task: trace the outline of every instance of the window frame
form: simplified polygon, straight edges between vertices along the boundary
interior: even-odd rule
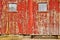
[[[48,12],[48,3],[46,2],[39,2],[38,5],[38,12],[44,12],[42,13],[47,12]],[[47,10],[45,11],[39,11],[39,4],[47,4]]]
[[[8,12],[17,12],[18,11],[17,8],[18,6],[17,3],[8,3]],[[9,4],[16,4],[17,7],[16,6],[16,11],[10,11],[9,8]]]

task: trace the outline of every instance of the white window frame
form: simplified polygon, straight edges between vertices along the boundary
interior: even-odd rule
[[[48,4],[43,2],[39,3],[38,4],[38,12],[47,12],[48,10]]]
[[[17,12],[17,3],[10,3],[9,2],[8,7],[9,12]]]

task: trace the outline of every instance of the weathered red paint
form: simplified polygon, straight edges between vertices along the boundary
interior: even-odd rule
[[[28,26],[27,34],[32,34],[33,30],[32,32],[33,22],[33,12],[32,7],[33,9],[33,5],[32,2],[33,4],[32,0],[28,0],[28,10],[29,16],[28,23],[27,28]]]
[[[48,10],[49,10],[49,12],[47,11],[47,12],[38,12],[38,3],[37,2],[35,2],[33,0],[28,0],[27,2],[26,0],[17,1],[17,0],[5,0],[5,1],[2,1],[2,2],[0,1],[0,22],[3,22],[3,23],[1,23],[2,26],[0,27],[0,34],[41,34],[42,35],[43,34],[43,35],[46,34],[46,35],[49,34],[49,35],[58,35],[58,32],[59,32],[59,10],[60,10],[60,8],[59,8],[59,1],[57,0],[54,1],[54,0],[51,0],[49,1],[49,5],[48,6],[49,6],[49,9]],[[19,6],[17,7],[17,12],[8,12],[7,10],[8,10],[7,4],[8,5],[8,2],[14,2],[17,1],[17,5]],[[2,17],[5,15],[5,17],[2,19]],[[6,30],[7,28],[8,27],[8,31]],[[15,30],[18,28],[18,31]],[[4,9],[4,6],[6,9]],[[8,26],[7,26],[7,23],[8,23]],[[2,11],[2,9],[4,10]],[[3,20],[5,21],[3,22]],[[3,15],[3,14],[5,14]],[[28,15],[26,16],[26,15]],[[54,21],[56,21],[54,22]],[[13,22],[15,22],[13,23]],[[15,24],[13,25],[13,24]],[[18,27],[16,28],[16,27]],[[6,6],[6,7],[5,7]],[[2,7],[3,7],[3,8]],[[2,15],[2,16],[1,15]],[[8,17],[8,18],[7,17]],[[3,25],[2,25],[3,24]],[[55,30],[56,29],[56,30]],[[6,31],[7,31],[7,32]]]
[[[49,16],[50,20],[50,25],[49,23],[50,27],[50,34],[54,34],[57,35],[58,33],[59,28],[58,30],[59,26],[59,21],[58,23],[59,19],[59,15],[58,17],[59,13],[59,4],[58,0],[50,0],[49,4],[49,8],[50,14],[49,13],[50,17]],[[57,15],[57,13],[58,13],[58,14]],[[55,31],[55,29],[56,29],[56,30]]]
[[[57,0],[50,0],[49,3],[49,10],[53,10],[54,8],[58,13],[59,9],[59,1]]]
[[[36,20],[37,22],[36,16],[39,14],[37,12],[38,8],[38,4],[35,2],[33,2],[33,22],[34,26],[33,31],[34,29],[33,33],[35,34],[39,34],[38,30],[38,26],[36,24]]]
[[[1,26],[1,21],[2,9],[2,1],[0,1],[0,35],[2,33],[1,28],[2,24]]]

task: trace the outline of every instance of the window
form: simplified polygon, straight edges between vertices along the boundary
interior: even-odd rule
[[[9,6],[9,12],[16,12],[17,10],[17,4],[13,3],[9,3],[8,8]]]
[[[47,3],[39,3],[38,6],[38,11],[41,12],[46,12],[47,10]]]

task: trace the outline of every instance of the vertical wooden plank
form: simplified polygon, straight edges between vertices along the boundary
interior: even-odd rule
[[[58,32],[59,28],[58,30],[59,26],[59,4],[58,0],[55,0],[54,3],[55,4],[54,7],[55,11],[54,9],[54,35],[58,35]]]
[[[19,33],[24,34],[26,34],[27,27],[27,23],[26,19],[27,21],[26,13],[27,15],[26,10],[26,0],[20,0],[20,2],[18,4],[18,15],[19,15],[18,19],[19,17],[18,22]]]
[[[37,14],[38,5],[36,1],[37,0],[33,0],[33,10],[32,8],[33,12],[33,20],[34,24],[33,22],[34,26],[33,29],[33,34],[39,34],[39,26],[40,16],[38,12]]]
[[[6,34],[6,28],[8,25],[8,15],[6,11],[7,9],[7,1],[5,0],[6,1],[2,0],[3,7],[2,10],[2,34]]]
[[[2,0],[0,0],[0,35],[2,33],[2,29],[1,31],[2,25],[1,19],[2,11],[2,6],[3,8],[2,4]]]
[[[60,34],[60,0],[59,1],[59,36]]]
[[[33,22],[33,14],[32,9],[33,5],[32,4],[32,0],[28,0],[28,8],[29,18],[27,28],[28,26],[27,34],[32,34],[33,30],[32,32]]]
[[[58,18],[59,14],[58,12],[59,10],[59,5],[58,0],[51,0],[49,1],[49,5],[50,17],[50,34],[53,35],[58,35],[58,30],[59,24],[58,20],[59,22],[59,16]],[[54,6],[54,4],[55,4],[55,5]],[[56,29],[56,30],[55,31],[55,29]]]
[[[19,33],[20,34],[24,33],[23,32],[23,27],[21,21],[22,23],[22,12],[21,14],[22,7],[22,3],[20,2],[18,2],[18,8],[17,6],[18,10],[18,18],[19,18],[17,22],[18,23]],[[19,21],[20,21],[20,22],[19,23]]]
[[[53,2],[54,4],[53,0],[50,0],[49,3],[49,13],[50,11],[49,16],[49,24],[50,30],[49,28],[50,32],[50,34],[51,36],[54,32],[54,13],[53,10],[54,12],[53,8],[54,8]]]

